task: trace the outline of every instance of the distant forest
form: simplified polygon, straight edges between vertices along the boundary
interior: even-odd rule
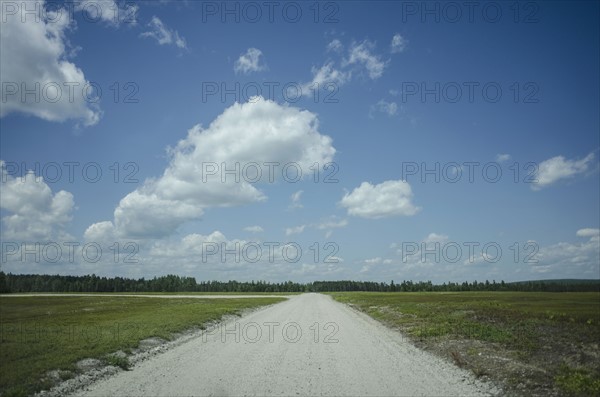
[[[100,277],[93,274],[84,276],[39,275],[31,274],[23,275],[0,272],[0,293],[47,292],[282,292],[322,292],[345,291],[406,292],[437,291],[441,292],[458,291],[506,291],[569,292],[600,291],[600,280],[542,280],[517,282],[475,281],[471,282],[434,284],[430,281],[424,282],[403,281],[398,283],[359,281],[318,281],[307,283],[298,283],[290,281],[278,283],[262,281],[241,282],[235,281],[205,281],[197,282],[195,278],[170,275],[145,279],[133,279],[118,277]]]

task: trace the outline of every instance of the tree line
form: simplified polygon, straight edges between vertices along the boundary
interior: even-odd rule
[[[580,292],[591,291],[600,292],[600,280],[545,280],[518,282],[475,281],[471,282],[434,284],[430,281],[413,282],[404,280],[400,283],[394,283],[362,281],[318,281],[306,283],[300,283],[289,281],[276,283],[264,281],[241,282],[233,280],[227,281],[198,281],[193,277],[183,277],[172,275],[158,277],[134,279],[119,277],[100,277],[95,275],[75,276],[24,274],[15,274],[0,272],[0,293],[53,292],[281,292],[324,292],[347,291],[406,292],[418,292],[429,291],[433,292],[470,291],[515,291]]]

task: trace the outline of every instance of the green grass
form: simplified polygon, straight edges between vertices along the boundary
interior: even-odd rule
[[[588,369],[572,368],[567,365],[563,365],[560,369],[558,375],[555,376],[555,382],[566,394],[576,396],[596,396],[600,395],[600,379],[592,375]]]
[[[350,304],[391,327],[398,328],[411,339],[438,352],[445,346],[467,346],[464,351],[447,351],[448,356],[462,361],[476,373],[488,373],[493,376],[500,375],[514,383],[523,383],[522,375],[509,373],[514,368],[509,365],[486,369],[476,346],[485,346],[486,352],[503,355],[510,360],[541,369],[525,381],[532,387],[551,387],[562,395],[600,395],[598,382],[594,380],[600,378],[600,364],[596,358],[600,353],[598,346],[600,338],[600,293],[478,292],[386,293],[349,292],[330,294],[338,301]],[[463,343],[447,343],[459,341]]]
[[[297,295],[304,292],[200,292],[194,291],[192,292],[55,292],[57,293],[51,292],[21,292],[6,294],[3,296],[18,295],[29,295],[33,296],[41,294],[46,295],[75,295],[73,296],[82,295],[99,295],[103,296],[120,295],[133,295],[131,296],[140,295],[171,295],[175,296],[180,295],[184,296],[207,295],[219,295],[217,296],[226,295],[252,295],[269,296],[274,295],[278,296]]]
[[[69,377],[75,370],[74,363],[85,358],[99,358],[108,364],[116,365],[125,369],[129,366],[127,358],[111,354],[119,350],[127,352],[138,346],[138,341],[151,337],[158,337],[169,340],[174,334],[195,327],[201,327],[208,322],[220,319],[223,315],[238,314],[241,310],[278,302],[285,299],[272,297],[230,299],[169,299],[116,297],[108,295],[89,297],[64,296],[48,297],[0,297],[0,394],[5,395],[27,395],[52,385],[44,376],[50,370],[61,370],[60,377]]]

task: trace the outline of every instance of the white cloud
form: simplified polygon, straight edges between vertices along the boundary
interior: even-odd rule
[[[139,7],[131,2],[120,6],[115,0],[80,0],[75,3],[75,10],[80,11],[86,14],[85,17],[87,20],[94,21],[101,20],[113,26],[118,26],[122,23],[125,23],[133,25],[137,25],[137,14]]]
[[[360,273],[364,273],[368,272],[376,265],[382,262],[382,258],[378,257],[375,258],[373,258],[364,260],[364,264],[360,271]]]
[[[400,53],[404,51],[406,48],[408,44],[408,40],[407,40],[399,34],[395,34],[392,38],[391,45],[390,44],[392,54],[396,53]]]
[[[562,179],[566,179],[587,171],[595,157],[593,152],[581,160],[570,160],[566,159],[562,156],[557,156],[544,161],[540,163],[536,175],[537,182],[532,185],[532,189],[537,190],[550,185]]]
[[[594,228],[583,228],[585,229],[581,229],[576,232],[576,235],[580,237],[598,237],[600,234],[600,229]]]
[[[322,66],[318,68],[313,66],[311,72],[313,76],[312,81],[301,85],[303,95],[308,96],[314,95],[314,90],[323,88],[327,85],[332,84],[339,87],[349,82],[352,78],[352,70],[347,70],[352,68],[357,69],[365,68],[370,79],[378,79],[382,74],[387,62],[382,61],[378,55],[374,54],[375,44],[367,40],[357,43],[352,43],[348,50],[348,58],[339,58],[343,52],[344,46],[339,39],[334,39],[326,47],[327,52],[332,53],[337,60],[328,59]],[[294,91],[289,95],[295,95]]]
[[[386,63],[380,59],[380,57],[372,53],[375,46],[373,43],[365,39],[362,43],[353,43],[350,48],[349,53],[349,58],[343,61],[343,65],[351,65],[358,64],[363,65],[366,69],[370,78],[374,80],[382,76]]]
[[[294,235],[295,234],[299,234],[303,232],[306,226],[307,225],[301,225],[299,226],[290,228],[286,228],[285,231],[286,236]]]
[[[432,244],[439,243],[444,243],[448,241],[448,236],[443,234],[431,233],[422,241],[427,244],[434,243]]]
[[[539,252],[535,255],[527,259],[537,260],[537,263],[531,263],[531,269],[533,273],[553,273],[562,277],[593,278],[597,278],[600,273],[600,238],[598,229],[579,229],[576,234],[580,237],[589,237],[589,240],[579,243],[561,242],[552,245],[539,248]]]
[[[440,234],[432,232],[420,241],[405,241],[400,244],[396,243],[391,244],[389,248],[396,249],[396,254],[402,257],[400,258],[405,270],[431,268],[445,261],[445,257],[440,253],[444,252],[443,248],[449,241],[449,237],[444,234]],[[456,260],[460,260],[459,256]],[[454,266],[454,262],[450,265]],[[453,255],[453,253],[448,255]]]
[[[337,228],[341,228],[346,226],[349,224],[348,223],[347,219],[339,219],[336,217],[330,217],[330,218],[316,225],[317,229],[322,230]]]
[[[264,230],[261,226],[255,225],[253,226],[249,226],[244,228],[243,230],[248,232],[255,233],[260,233],[264,231]]]
[[[511,155],[509,154],[497,154],[496,159],[496,161],[500,163],[508,161],[511,159]]]
[[[0,108],[0,118],[12,113],[24,113],[49,121],[64,121],[70,119],[79,120],[86,126],[95,125],[102,115],[97,104],[87,102],[82,92],[88,83],[82,70],[68,60],[68,42],[64,34],[71,28],[71,21],[62,14],[61,18],[53,11],[43,12],[44,1],[28,2],[28,9],[38,9],[40,14],[38,20],[32,15],[21,21],[21,13],[9,14],[6,7],[0,7],[2,39],[0,43],[0,56],[1,81],[3,93],[2,104]],[[32,90],[37,93],[24,95],[27,90]]]
[[[105,243],[110,242],[115,240],[114,231],[114,227],[111,221],[105,221],[93,224],[88,227],[84,233],[84,240],[88,242],[101,242]]]
[[[249,163],[261,165],[268,163],[280,164],[271,173],[267,167],[260,167],[262,177],[257,183],[273,182],[282,179],[283,164],[294,163],[302,170],[302,175],[311,175],[310,168],[314,163],[323,164],[331,162],[335,153],[331,138],[318,132],[318,117],[311,112],[290,106],[283,106],[257,96],[244,104],[236,103],[228,108],[205,129],[198,125],[189,130],[187,136],[169,150],[170,162],[160,178],[146,180],[142,186],[123,198],[114,212],[114,224],[116,236],[135,238],[149,238],[169,235],[180,225],[187,221],[200,218],[208,207],[226,207],[254,203],[266,200],[266,196],[252,184],[246,180],[242,170]],[[239,169],[237,176],[227,175],[217,170],[231,169]]]
[[[411,201],[413,194],[410,186],[407,181],[397,180],[389,180],[377,185],[373,185],[368,182],[364,182],[358,187],[353,190],[350,194],[346,193],[339,204],[347,209],[349,215],[357,216],[365,218],[375,219],[393,216],[410,216],[415,214],[421,209],[413,205]]]
[[[186,41],[184,37],[180,36],[178,32],[174,30],[170,29],[157,17],[153,16],[150,23],[147,24],[152,30],[141,33],[139,37],[150,37],[156,39],[159,45],[168,45],[173,44],[179,48],[186,49],[187,47]]]
[[[477,254],[473,254],[463,261],[463,265],[475,265],[484,263],[491,263],[497,260],[496,256],[483,251]]]
[[[325,230],[325,237],[326,239],[330,238],[333,233],[333,229],[347,227],[348,223],[347,219],[341,219],[335,216],[332,216],[312,226],[319,230]]]
[[[359,272],[362,273],[366,273],[372,270],[378,265],[382,264],[387,265],[391,264],[394,262],[390,259],[384,259],[380,257],[374,257],[376,258],[372,258],[364,260],[364,264]]]
[[[165,259],[172,260],[186,261],[193,257],[195,261],[205,264],[220,264],[224,265],[228,262],[235,263],[240,262],[241,250],[240,246],[246,244],[246,241],[237,239],[230,240],[221,232],[217,230],[208,235],[203,235],[195,233],[186,235],[178,241],[172,241],[167,239],[154,241],[149,248],[148,253],[148,258],[152,258],[153,261],[160,261]],[[238,258],[226,256],[224,258],[220,255],[227,250],[236,254],[239,252]]]
[[[114,212],[114,225],[118,232],[117,236],[137,238],[148,238],[166,235],[172,232],[180,225],[189,220],[198,219],[204,214],[204,207],[201,200],[186,199],[185,186],[186,182],[164,176],[156,182],[152,181],[148,182],[140,189],[134,191],[123,198]],[[177,190],[168,191],[169,185]]]
[[[351,79],[351,72],[343,72],[338,69],[336,69],[333,62],[328,62],[318,69],[313,67],[311,71],[313,75],[312,81],[301,85],[302,94],[306,96],[313,96],[315,90],[325,89],[329,89],[328,85],[334,85],[337,89]],[[291,91],[290,95],[295,95],[295,93]]]
[[[396,115],[398,111],[398,106],[396,102],[388,102],[382,99],[375,105],[371,107],[371,116],[373,112],[374,111],[378,111],[382,113],[384,113],[391,117],[392,116]]]
[[[295,276],[304,276],[304,278],[310,280],[314,280],[318,278],[329,277],[334,277],[339,278],[343,268],[337,266],[336,263],[338,262],[333,262],[334,257],[330,257],[331,262],[327,263],[317,264],[311,264],[303,263],[299,268],[296,266],[291,270],[291,274]]]
[[[245,53],[240,55],[239,59],[235,61],[234,69],[235,73],[240,73],[247,74],[251,72],[263,71],[267,69],[265,62],[261,62],[262,51],[256,48],[249,48]]]
[[[62,242],[73,239],[65,230],[66,225],[71,221],[74,204],[73,195],[69,192],[62,190],[54,194],[50,188],[41,177],[36,177],[31,170],[23,177],[13,177],[7,173],[4,162],[0,161],[2,177],[0,184],[2,194],[0,194],[0,208],[11,213],[2,218],[2,239],[7,240],[15,240],[35,242],[45,242],[58,240]]]
[[[331,51],[338,53],[342,51],[343,49],[343,45],[339,39],[333,39],[327,46],[327,50],[328,52]]]
[[[303,206],[301,202],[300,201],[303,190],[299,190],[291,195],[290,200],[291,200],[291,204],[289,206],[290,209],[303,208]]]

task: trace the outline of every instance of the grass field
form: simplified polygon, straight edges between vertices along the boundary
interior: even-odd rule
[[[337,300],[351,305],[380,321],[401,331],[420,346],[452,359],[459,366],[470,369],[478,376],[484,376],[503,383],[512,394],[529,395],[558,395],[589,396],[600,395],[600,294],[596,293],[477,292],[389,293],[345,292],[330,294]]]
[[[59,377],[65,379],[71,377],[77,372],[75,362],[87,358],[99,358],[108,363],[127,368],[127,359],[111,354],[119,350],[127,352],[138,346],[139,341],[152,337],[158,337],[169,340],[176,333],[195,327],[201,327],[208,322],[220,319],[223,315],[236,314],[245,309],[280,302],[286,298],[265,297],[250,299],[169,299],[112,297],[108,294],[91,297],[0,297],[0,392],[2,396],[30,394],[35,391],[52,386],[52,381],[46,375],[49,370],[58,370]]]

